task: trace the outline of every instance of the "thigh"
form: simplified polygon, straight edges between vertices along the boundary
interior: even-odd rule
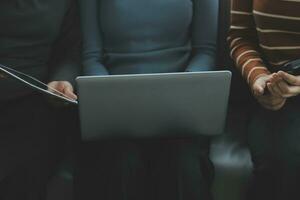
[[[253,172],[253,178],[249,190],[248,199],[261,199],[265,200],[274,199],[278,199],[279,193],[281,186],[281,182],[282,174],[280,158],[280,131],[279,131],[281,127],[280,122],[280,112],[275,112],[264,109],[257,105],[253,110],[251,114],[250,120],[248,126],[247,141],[249,145],[250,150],[254,167]]]
[[[282,160],[286,160],[286,162],[290,162],[297,163],[300,165],[300,144],[299,146],[300,138],[300,98],[295,98],[297,99],[294,99],[286,105],[286,107],[282,110],[281,114],[280,125],[281,123],[280,135],[281,139],[280,139],[281,156]]]
[[[282,111],[282,117],[281,121],[282,127],[280,131],[281,139],[280,147],[281,151],[280,157],[281,161],[283,174],[282,179],[282,190],[283,190],[281,199],[286,199],[288,195],[294,199],[300,199],[300,193],[298,187],[300,183],[300,148],[299,144],[300,140],[300,112],[299,97],[297,101],[292,101],[286,105],[286,106]]]
[[[59,142],[63,135],[58,133],[57,125],[55,119],[55,114],[53,109],[49,108],[41,96],[37,95],[38,96],[27,97],[21,100],[17,100],[0,106],[0,125],[1,129],[0,136],[0,158],[1,162],[0,171],[0,179],[6,174],[19,166],[30,165],[30,161],[34,160],[35,158],[43,156],[52,161],[54,157],[53,153],[58,151],[59,147]]]
[[[280,113],[278,112],[270,111],[259,106],[253,108],[249,122],[248,127],[247,140],[250,150],[253,162],[254,162],[254,166],[259,165],[259,166],[264,165],[269,165],[268,163],[272,162],[276,162],[279,158],[278,159],[279,153],[279,142],[280,138],[279,134],[280,124]]]
[[[146,168],[143,153],[143,149],[139,143],[135,141],[119,141],[116,140],[112,141],[106,141],[86,142],[82,144],[80,150],[79,165],[76,171],[75,184],[76,190],[76,199],[85,199],[89,200],[98,199],[112,200],[117,199],[133,199],[131,200],[140,199],[144,199],[149,194],[145,192],[145,184]]]
[[[156,154],[153,155],[152,162],[152,179],[155,197],[152,199],[191,199],[189,200],[198,199],[210,199],[211,197],[209,192],[213,176],[213,168],[208,156],[209,139],[205,137],[204,138],[177,140],[162,140],[156,143]]]
[[[43,199],[44,197],[48,180],[55,169],[63,142],[64,133],[59,131],[56,121],[56,113],[54,109],[49,107],[44,98],[38,95],[34,95],[26,98],[10,102],[0,106],[1,114],[1,120],[0,124],[1,128],[0,137],[0,180],[5,180],[6,193],[5,198],[11,200],[18,199],[16,195],[23,196],[22,199]]]
[[[49,176],[53,168],[53,164],[49,162],[49,158],[41,157],[33,160],[28,161],[28,164],[22,166],[18,166],[18,168],[10,173],[6,177],[2,182],[0,193],[0,199],[7,200],[42,200],[46,199],[47,191],[47,185],[49,180]]]
[[[263,160],[267,160],[274,161],[279,163],[283,163],[285,159],[289,159],[293,156],[296,160],[298,156],[295,156],[300,154],[300,146],[297,144],[300,140],[300,105],[294,100],[287,103],[284,108],[278,111],[271,111],[261,108],[256,108],[253,112],[249,123],[248,132],[248,142],[254,163],[258,163]]]

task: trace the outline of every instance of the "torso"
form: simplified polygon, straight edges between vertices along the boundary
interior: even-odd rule
[[[193,1],[191,0],[107,0],[99,0],[100,4],[99,13],[99,20],[104,44],[105,64],[111,74],[134,73],[157,73],[182,71],[187,64],[190,53],[191,26],[193,14]]]
[[[117,52],[131,51],[134,52],[148,51],[165,48],[170,48],[181,45],[183,41],[187,39],[189,33],[189,29],[192,19],[192,12],[193,6],[191,0],[128,0],[100,0],[100,22],[105,43],[105,47],[108,51]]]
[[[54,43],[60,35],[65,16],[70,6],[71,0],[0,0],[0,63],[31,75],[44,82],[48,78],[49,70],[48,64]],[[0,92],[5,94],[0,99],[9,99],[27,95],[33,91],[14,81],[5,79],[0,81]]]
[[[257,31],[260,45],[266,57],[270,64],[274,66],[278,66],[283,64],[289,61],[300,58],[300,0],[253,0],[253,11],[254,15],[255,23],[257,27]]]
[[[0,1],[0,58],[7,59],[9,58],[16,59],[47,59],[52,44],[56,39],[60,33],[62,22],[69,5],[70,0],[8,0]]]

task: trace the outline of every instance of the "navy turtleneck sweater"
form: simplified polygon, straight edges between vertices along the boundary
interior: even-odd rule
[[[215,68],[215,61],[218,19],[218,0],[79,0],[81,12],[81,19],[83,31],[83,55],[84,75],[91,75],[124,74],[135,73],[147,73],[189,71],[194,71],[211,70]]]

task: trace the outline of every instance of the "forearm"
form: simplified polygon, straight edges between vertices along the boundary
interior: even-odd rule
[[[247,81],[249,85],[252,85],[259,76],[270,73],[267,68],[263,60],[262,55],[260,51],[258,38],[254,21],[254,17],[252,13],[252,0],[238,1],[240,0],[233,0],[232,4],[231,17],[231,24],[229,34],[228,41],[230,48],[230,54],[236,65],[242,75]]]
[[[90,56],[92,55],[88,53],[84,53],[83,56],[83,67],[82,74],[86,76],[101,75],[108,75],[109,73],[105,66],[102,63],[102,59],[100,59],[100,55]]]
[[[81,74],[81,68],[80,59],[76,58],[72,59],[69,59],[67,58],[57,63],[53,63],[54,67],[52,68],[56,69],[51,73],[49,78],[49,82],[56,81],[66,81],[70,82],[74,87],[75,83],[75,78]]]
[[[193,53],[193,55],[186,70],[186,71],[190,72],[205,71],[211,71],[216,70],[216,57],[214,49],[206,50],[208,49],[205,48],[201,49],[195,49]]]

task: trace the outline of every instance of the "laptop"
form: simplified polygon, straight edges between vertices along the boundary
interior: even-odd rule
[[[217,135],[222,133],[224,128],[226,118],[231,79],[231,72],[227,71],[216,71],[212,72],[194,72],[151,74],[98,76],[80,77],[76,79],[78,88],[79,100],[79,110],[81,127],[82,139],[86,141],[105,139],[125,139],[158,138],[176,138],[193,137],[201,135]]]

